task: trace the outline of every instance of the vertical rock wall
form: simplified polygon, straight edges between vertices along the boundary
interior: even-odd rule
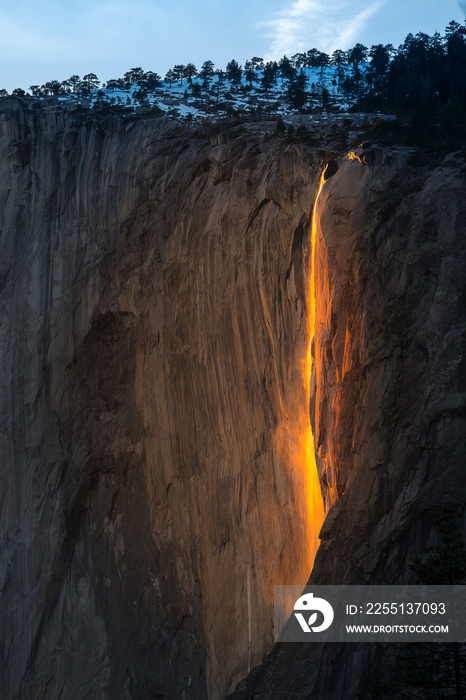
[[[316,294],[315,373],[311,416],[314,420],[318,461],[328,512],[320,534],[321,540],[310,582],[316,584],[415,583],[410,566],[431,542],[432,522],[443,505],[463,510],[466,499],[465,457],[466,405],[465,377],[466,337],[466,199],[466,161],[462,152],[447,157],[440,168],[416,170],[409,165],[409,154],[396,149],[371,148],[358,152],[358,158],[342,160],[338,171],[326,181],[318,201],[316,248]],[[237,700],[255,697],[327,700],[358,697],[372,673],[383,673],[382,645],[360,644],[277,644],[267,661],[240,684],[233,696]]]
[[[100,120],[57,112],[30,113],[4,100],[0,117],[0,367],[0,535],[0,696],[7,698],[192,698],[222,698],[271,648],[273,584],[303,582],[309,573],[314,553],[302,463],[276,441],[279,431],[293,445],[294,417],[305,399],[300,365],[307,351],[307,294],[308,234],[319,165],[307,148],[264,140],[263,133],[231,131],[212,137],[186,133],[161,121]]]
[[[317,243],[317,299],[316,366],[321,378],[315,400],[316,438],[324,484],[328,484],[326,500],[330,510],[322,532],[322,573],[315,576],[356,582],[372,581],[389,583],[409,577],[409,563],[425,543],[430,513],[444,504],[463,504],[466,494],[466,481],[463,474],[466,397],[462,366],[466,350],[465,289],[464,282],[466,205],[464,201],[465,159],[459,154],[447,157],[440,168],[415,172],[407,162],[407,155],[401,151],[372,148],[360,153],[360,159],[346,160],[321,193],[319,223],[320,237]],[[335,542],[340,538],[347,554],[337,561]]]

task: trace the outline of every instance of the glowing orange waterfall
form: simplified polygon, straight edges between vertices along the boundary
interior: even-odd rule
[[[309,301],[308,305],[309,335],[307,354],[304,373],[304,381],[306,398],[305,425],[303,440],[303,462],[307,477],[307,496],[309,511],[309,526],[311,537],[311,569],[314,562],[315,555],[319,544],[318,536],[324,517],[324,511],[323,502],[316,464],[314,436],[311,428],[309,411],[312,362],[311,344],[315,333],[316,304],[315,283],[315,256],[317,232],[317,206],[324,182],[324,170],[321,175],[313,209],[311,237],[311,259],[309,281]]]
[[[276,448],[287,472],[292,475],[296,495],[293,507],[296,517],[302,524],[302,529],[299,534],[299,541],[295,538],[296,548],[295,552],[296,568],[293,580],[289,580],[289,573],[282,582],[286,584],[305,584],[312,569],[319,542],[318,536],[324,517],[324,510],[315,457],[314,438],[311,427],[309,409],[312,365],[311,344],[314,334],[316,308],[314,270],[317,221],[317,204],[324,181],[322,174],[316,196],[312,217],[311,248],[307,270],[308,286],[306,290],[306,300],[305,311],[307,318],[304,343],[296,348],[297,369],[294,373],[295,383],[292,396],[287,399],[283,420],[276,433]]]

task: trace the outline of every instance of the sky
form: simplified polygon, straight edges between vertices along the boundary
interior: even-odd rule
[[[257,55],[269,61],[313,48],[332,53],[336,48],[347,49],[359,42],[369,46],[380,43],[398,46],[409,32],[442,33],[451,19],[463,23],[466,15],[466,0],[196,0],[83,0],[71,2],[67,0],[0,0],[0,87],[10,91],[17,87],[28,89],[30,85],[40,85],[49,80],[63,80],[74,74],[96,73],[101,81],[119,77],[131,68],[138,67],[165,75],[166,71],[175,64],[192,62],[199,68],[204,60],[211,60],[221,69],[234,57],[242,64],[247,59]]]

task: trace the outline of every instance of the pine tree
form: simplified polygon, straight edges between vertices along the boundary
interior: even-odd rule
[[[120,79],[111,79],[107,81],[106,86],[108,90],[123,89],[127,86],[126,85],[123,79],[119,78]]]
[[[177,64],[173,67],[172,71],[175,78],[175,80],[180,80],[180,87],[183,83],[183,81],[185,74],[185,66],[181,64]]]
[[[349,59],[353,66],[353,73],[355,81],[359,81],[361,76],[360,70],[359,68],[360,64],[366,60],[368,48],[360,43],[357,43],[349,52]]]
[[[161,87],[161,76],[157,73],[151,71],[147,71],[149,72],[144,73],[143,77],[139,83],[141,87],[146,90],[152,91],[160,87]]]
[[[200,84],[198,83],[192,83],[190,87],[191,92],[192,96],[196,99],[200,98],[202,95],[202,89]]]
[[[226,72],[227,78],[235,87],[241,82],[242,74],[242,68],[240,64],[233,58],[226,66]]]
[[[261,84],[265,91],[267,93],[274,84],[275,84],[276,80],[276,75],[278,71],[278,66],[276,62],[267,62],[264,68]]]
[[[245,72],[245,77],[247,82],[249,82],[251,88],[256,77],[255,70],[253,69],[251,61],[246,61],[244,66]]]
[[[209,76],[212,76],[214,73],[214,62],[210,60],[205,60],[207,61],[204,61],[199,72],[199,76],[204,79]]]
[[[65,81],[65,84],[71,89],[71,93],[74,94],[76,93],[81,82],[81,79],[79,75],[73,75]]]
[[[280,71],[282,78],[282,82],[286,80],[290,81],[295,78],[296,74],[296,70],[292,65],[290,59],[285,55],[278,63]]]
[[[196,66],[192,63],[188,63],[185,67],[184,74],[185,78],[187,78],[189,84],[193,83],[192,82],[193,77],[197,76],[197,71]]]
[[[290,106],[294,109],[302,110],[305,106],[308,100],[308,95],[306,91],[307,78],[302,70],[298,75],[291,79],[287,92],[287,98]]]
[[[218,106],[220,94],[224,86],[225,77],[225,73],[222,69],[218,69],[213,73],[217,76],[217,80],[215,85],[216,105]]]
[[[263,58],[256,56],[252,58],[250,62],[253,70],[255,71],[259,71],[264,69],[264,62]]]
[[[346,62],[346,53],[341,50],[335,50],[332,55],[331,63],[336,66],[337,70],[338,80],[340,84],[342,75],[342,67]]]
[[[171,88],[173,82],[177,79],[174,73],[173,69],[169,69],[166,74],[164,80],[169,83],[169,87]]]
[[[202,80],[202,85],[203,89],[207,91],[209,89],[211,80],[213,79],[214,71],[214,63],[210,60],[206,60],[202,65],[199,72],[199,76]]]
[[[323,70],[325,66],[326,67],[330,65],[330,59],[329,55],[324,52],[319,52],[319,55],[318,64],[320,68],[321,75],[323,74]]]
[[[459,96],[466,98],[466,90],[465,86],[466,78],[466,43],[465,41],[466,29],[457,23],[452,21],[446,29],[445,36],[446,58],[447,78],[449,85],[449,97],[454,98]]]
[[[306,54],[304,53],[296,53],[290,59],[293,66],[298,69],[305,67],[306,63]]]
[[[366,77],[366,79],[371,90],[377,95],[381,95],[385,96],[385,87],[388,74],[388,70],[390,62],[390,50],[394,48],[390,45],[377,44],[372,46],[369,52],[370,61]]]
[[[135,67],[126,72],[123,77],[124,82],[127,88],[133,85],[141,86],[144,80],[144,70],[140,67]]]
[[[56,80],[45,83],[42,87],[42,89],[45,94],[55,96],[65,96],[67,93],[64,84]]]
[[[83,79],[79,87],[84,94],[88,94],[99,86],[100,82],[96,74],[92,73],[84,75]]]
[[[308,50],[306,54],[306,67],[313,68],[318,66],[319,64],[320,51],[315,48],[311,48],[313,49]]]

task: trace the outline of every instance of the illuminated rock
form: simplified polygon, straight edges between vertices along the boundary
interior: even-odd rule
[[[311,525],[309,478],[299,419],[309,423],[303,368],[308,349],[309,235],[320,162],[308,148],[263,138],[261,131],[189,134],[171,123],[22,110],[16,100],[6,100],[0,117],[1,289],[0,523],[3,538],[0,571],[0,696],[8,698],[135,698],[172,697],[222,697],[271,649],[273,585],[306,581],[312,566],[320,523]]]

